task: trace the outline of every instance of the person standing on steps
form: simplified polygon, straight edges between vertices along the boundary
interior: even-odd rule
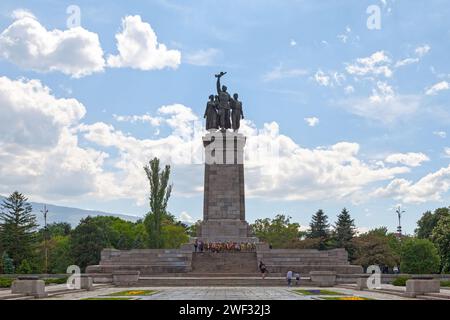
[[[196,239],[194,243],[194,247],[196,253],[198,249],[198,239]]]
[[[300,274],[298,273],[295,274],[296,283],[295,283],[297,287],[300,283]]]
[[[288,271],[286,276],[287,282],[289,287],[291,287],[292,281],[293,273],[292,271]]]
[[[262,279],[266,279],[265,278],[267,274],[267,269],[264,263],[262,262],[264,261],[260,261],[259,268],[262,275]]]

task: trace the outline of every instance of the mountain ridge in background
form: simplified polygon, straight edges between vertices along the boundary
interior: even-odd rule
[[[40,211],[46,206],[48,211],[47,218],[47,222],[48,224],[56,222],[65,222],[69,223],[74,227],[78,224],[80,220],[89,216],[111,216],[118,217],[125,220],[135,222],[143,217],[130,215],[104,212],[96,210],[89,210],[76,208],[36,202],[29,201],[33,209],[33,213],[37,216],[37,222],[40,226],[44,226],[44,219],[43,215]],[[6,197],[0,195],[0,205]]]

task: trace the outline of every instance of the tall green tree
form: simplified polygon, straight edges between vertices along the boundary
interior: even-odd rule
[[[13,260],[16,267],[18,267],[24,259],[30,259],[33,253],[34,246],[36,242],[36,229],[37,225],[36,221],[36,217],[32,212],[32,206],[27,202],[28,200],[24,195],[16,191],[4,200],[0,207],[0,243],[2,251],[8,252]]]
[[[291,218],[281,214],[272,219],[267,218],[265,219],[260,219],[256,220],[254,224],[251,225],[254,235],[260,239],[260,240],[270,244],[275,248],[285,248],[289,246],[292,242],[298,241],[301,235],[300,229],[300,225],[298,223],[294,223],[290,221]]]
[[[354,258],[355,249],[351,241],[356,235],[356,227],[354,221],[351,217],[349,212],[345,207],[338,216],[332,232],[332,241],[331,246],[335,248],[343,248],[347,251],[350,261]]]
[[[437,225],[439,221],[442,217],[446,217],[450,216],[450,209],[445,207],[436,209],[433,213],[430,211],[425,212],[417,223],[417,227],[415,231],[417,237],[423,239],[430,239],[432,235],[434,229]]]
[[[333,233],[336,244],[336,246],[340,248],[344,248],[348,249],[350,242],[356,234],[356,229],[354,221],[351,217],[348,210],[345,207],[338,216],[337,222],[334,227],[334,233]]]
[[[378,232],[369,232],[356,237],[352,240],[352,244],[354,247],[354,255],[352,259],[353,263],[356,264],[361,265],[366,268],[371,265],[376,265],[392,267],[399,265],[400,257],[390,245],[390,239],[387,235],[383,235]]]
[[[437,246],[441,260],[441,272],[450,273],[450,216],[443,216],[439,221],[436,226],[433,230],[431,238],[435,245]]]
[[[98,223],[98,217],[88,217],[81,220],[78,226],[73,231],[70,240],[70,247],[73,257],[73,262],[83,270],[89,265],[95,265],[99,263],[102,249],[112,247],[110,241],[109,232]]]
[[[401,266],[400,268],[403,273],[416,274],[430,274],[439,272],[440,264],[440,258],[438,254],[438,251],[432,242],[426,239],[411,238],[404,241],[402,245],[401,254]]]
[[[330,239],[330,225],[328,222],[328,218],[326,214],[321,209],[314,214],[310,223],[310,229],[307,236],[308,238],[313,239],[317,238],[321,240],[318,250],[323,250],[327,248],[327,243]]]
[[[150,211],[146,216],[144,221],[147,231],[149,239],[149,248],[162,248],[163,246],[162,228],[163,222],[167,216],[167,206],[171,193],[172,185],[169,185],[170,170],[170,166],[166,165],[165,169],[161,170],[160,165],[160,160],[156,157],[150,161],[148,165],[144,167],[145,172],[149,181],[150,191],[149,201]]]

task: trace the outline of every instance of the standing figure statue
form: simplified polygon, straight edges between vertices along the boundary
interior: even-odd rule
[[[232,100],[231,99],[231,103],[232,117],[231,115],[232,123],[232,128],[234,132],[238,131],[240,127],[240,120],[244,118],[242,104],[242,102],[238,100],[238,95],[239,94],[235,93]]]
[[[205,119],[206,117],[206,129],[209,131],[213,131],[218,129],[218,116],[216,106],[216,104],[214,100],[214,95],[210,95],[207,104],[204,116]]]
[[[230,113],[230,104],[231,98],[228,92],[227,93],[227,88],[225,85],[221,87],[220,81],[221,77],[225,75],[227,73],[225,72],[221,72],[220,74],[216,75],[217,81],[217,89],[219,104],[219,115],[220,127],[222,131],[224,131],[231,128]]]

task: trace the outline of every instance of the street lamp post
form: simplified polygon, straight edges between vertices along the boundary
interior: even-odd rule
[[[43,210],[41,210],[41,213],[43,213],[44,219],[44,243],[45,261],[45,272],[47,275],[48,271],[48,256],[47,237],[47,217],[48,211],[46,207],[46,205],[45,204]]]

